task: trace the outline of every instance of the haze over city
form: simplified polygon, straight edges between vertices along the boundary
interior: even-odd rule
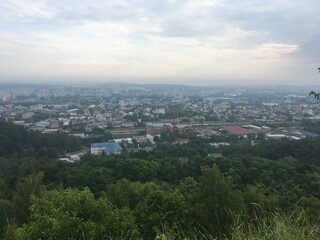
[[[174,83],[191,85],[244,84],[318,85],[320,80],[318,71],[320,52],[319,46],[320,32],[320,6],[318,0],[273,0],[265,2],[249,0],[242,1],[220,0],[186,1],[170,0],[161,1],[149,0],[136,0],[132,1],[114,0],[107,1],[87,0],[80,1],[70,0],[41,1],[37,0],[1,0],[0,5],[0,82],[37,83],[92,82],[106,82],[119,81],[131,83]]]

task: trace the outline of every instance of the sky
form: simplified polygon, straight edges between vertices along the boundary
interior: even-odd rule
[[[132,83],[165,83],[195,85],[217,85],[226,84],[245,85],[249,84],[262,85],[320,85],[320,75],[317,69],[320,65],[320,5],[318,0],[192,0],[14,0],[0,0],[0,82],[39,82],[43,83],[83,82],[89,83],[118,81]]]

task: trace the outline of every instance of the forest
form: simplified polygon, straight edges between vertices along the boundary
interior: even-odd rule
[[[79,162],[71,163],[57,161],[57,156],[66,151],[76,151],[89,142],[62,134],[42,134],[11,124],[0,122],[0,239],[148,239],[215,239],[219,240],[236,239],[320,239],[320,137],[308,138],[296,141],[287,140],[261,141],[255,145],[245,141],[217,148],[209,144],[216,139],[190,138],[190,142],[183,145],[173,144],[168,141],[158,141],[158,146],[151,152],[127,153],[117,156],[100,156],[84,155]],[[220,152],[224,157],[212,157],[208,153]]]

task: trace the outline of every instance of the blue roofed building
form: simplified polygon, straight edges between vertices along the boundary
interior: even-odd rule
[[[45,128],[45,126],[39,123],[36,123],[32,125],[30,129],[32,130],[43,131]]]
[[[300,132],[296,132],[293,134],[301,138],[311,137],[315,137],[319,136],[318,134],[306,131],[302,131]]]
[[[302,136],[309,137],[316,137],[320,135],[310,132],[304,131],[300,133],[302,133]]]
[[[122,152],[122,148],[120,144],[115,142],[104,142],[100,143],[95,143],[91,144],[91,154],[94,155],[100,155],[104,153],[107,155],[114,155],[121,154]]]

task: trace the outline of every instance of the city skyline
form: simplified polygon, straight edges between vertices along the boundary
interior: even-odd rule
[[[320,30],[317,26],[320,21],[319,6],[315,0],[303,1],[272,0],[267,3],[249,0],[240,2],[213,0],[193,1],[189,0],[183,1],[168,0],[164,1],[145,0],[129,1],[62,1],[40,1],[2,0],[0,6],[0,82],[33,82],[38,83],[93,82],[164,83],[194,85],[249,84],[266,85],[318,85],[319,81],[318,67],[320,54],[319,45]]]

